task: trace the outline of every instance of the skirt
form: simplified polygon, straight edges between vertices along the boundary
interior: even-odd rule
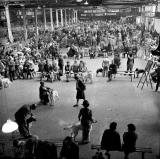
[[[85,95],[84,91],[77,91],[76,99],[85,99]]]

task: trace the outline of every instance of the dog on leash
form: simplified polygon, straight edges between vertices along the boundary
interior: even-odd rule
[[[81,132],[82,130],[82,126],[80,122],[76,122],[78,123],[70,124],[66,125],[64,129],[65,130],[70,130],[71,132],[71,136],[75,142],[75,140],[80,130]],[[90,132],[92,131],[92,125],[91,123]],[[98,122],[96,121],[92,122],[94,123]]]
[[[135,71],[136,78],[139,78],[139,74],[145,73],[145,70],[144,69],[140,69],[136,68]]]
[[[99,73],[103,73],[103,68],[100,68],[96,70],[96,75],[97,77]]]

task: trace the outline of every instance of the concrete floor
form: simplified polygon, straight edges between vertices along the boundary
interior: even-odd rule
[[[153,154],[146,154],[146,159],[155,159],[159,152],[160,136],[159,138],[160,130],[160,92],[155,92],[149,87],[145,86],[143,90],[137,87],[138,79],[133,79],[133,82],[130,82],[130,78],[127,76],[117,76],[113,81],[108,83],[106,78],[101,77],[101,73],[97,78],[95,74],[96,69],[101,67],[101,65],[103,58],[90,60],[88,57],[83,60],[87,62],[88,69],[94,72],[93,84],[87,84],[86,97],[90,103],[90,108],[92,109],[94,118],[99,122],[94,124],[91,134],[91,143],[86,145],[80,145],[80,159],[91,159],[95,151],[90,150],[90,144],[94,143],[99,144],[103,131],[109,126],[110,122],[115,121],[118,123],[118,130],[122,137],[123,133],[127,130],[127,124],[134,123],[137,128],[138,137],[137,146],[150,147],[153,149]],[[44,106],[39,107],[34,113],[38,121],[34,123],[31,129],[32,134],[38,135],[40,139],[49,139],[62,140],[71,133],[63,129],[65,123],[73,123],[78,121],[77,117],[81,106],[77,108],[72,107],[76,102],[75,98],[76,92],[75,85],[75,81],[73,80],[67,83],[63,80],[66,78],[62,78],[62,81],[58,81],[51,83],[46,83],[46,85],[57,90],[59,93],[59,99],[54,107]],[[0,91],[0,127],[8,117],[14,120],[14,113],[21,105],[28,103],[37,103],[39,100],[39,81],[35,80],[18,80],[14,81],[10,88]],[[144,68],[146,62],[140,59],[136,59],[134,68]],[[116,152],[112,152],[113,159],[123,159],[123,153]],[[126,70],[126,59],[122,59],[120,70]],[[130,159],[140,159],[141,155],[134,152],[130,157]],[[81,133],[79,133],[77,140],[81,140]]]

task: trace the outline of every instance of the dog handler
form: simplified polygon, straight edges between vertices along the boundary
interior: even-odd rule
[[[86,100],[84,100],[82,106],[83,104],[83,108],[81,108],[79,113],[78,118],[81,123],[82,127],[82,143],[87,144],[89,141],[90,136],[89,138],[89,136],[91,128],[91,124],[95,121],[92,119],[92,111],[88,108],[89,106],[89,102]]]

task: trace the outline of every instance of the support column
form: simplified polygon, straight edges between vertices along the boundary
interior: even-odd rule
[[[70,26],[70,17],[71,13],[70,15],[70,9],[68,9],[68,23]]]
[[[53,19],[52,8],[50,8],[50,15],[51,27],[51,28],[52,33],[54,29],[53,26]]]
[[[59,27],[59,22],[58,13],[58,9],[56,9],[56,26]]]
[[[38,53],[38,38],[39,34],[38,31],[38,25],[37,12],[37,8],[34,9],[35,21],[35,25],[36,39],[36,50]]]
[[[26,41],[28,37],[26,23],[26,13],[25,6],[22,6],[22,10],[23,20],[24,34],[25,40]]]
[[[67,9],[65,9],[65,26],[67,26]]]
[[[63,9],[59,10],[61,11],[61,25],[63,28]]]
[[[43,12],[44,24],[44,30],[46,31],[47,26],[46,25],[46,13],[45,6],[43,6]]]
[[[14,41],[12,33],[10,20],[9,7],[8,5],[5,5],[5,11],[7,22],[8,36],[10,42],[13,43],[13,39]]]
[[[78,21],[78,11],[76,9],[76,24]]]

